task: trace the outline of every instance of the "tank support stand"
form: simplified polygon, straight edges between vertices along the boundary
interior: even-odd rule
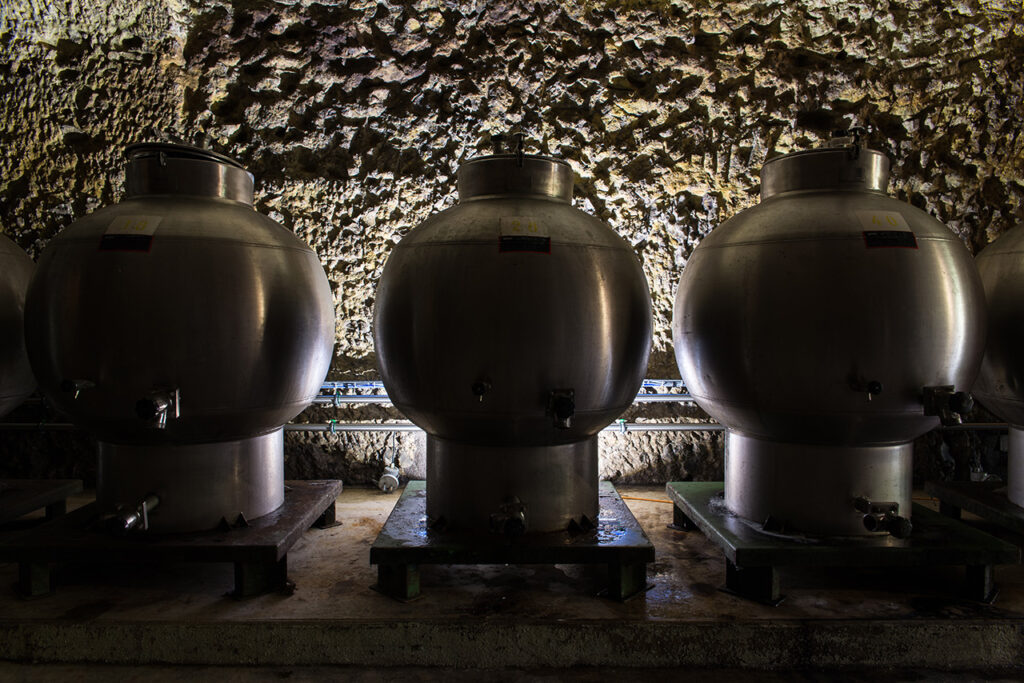
[[[994,565],[1019,562],[1019,548],[919,505],[913,507],[914,531],[908,539],[895,539],[889,535],[808,543],[806,539],[766,533],[750,522],[734,515],[723,505],[723,482],[671,482],[665,489],[675,505],[672,527],[683,531],[698,530],[723,550],[726,558],[726,591],[759,602],[775,606],[782,601],[779,568],[787,566],[820,567],[862,567],[911,566],[924,568],[939,565],[965,565],[964,597],[981,602],[993,602],[997,592],[994,580]]]
[[[982,482],[949,481],[945,482],[926,482],[925,489],[926,493],[940,500],[940,513],[959,520],[964,509],[969,512],[1018,534],[1024,535],[1024,509],[1011,502],[1006,495],[1006,482]]]
[[[284,502],[276,511],[226,530],[173,534],[111,534],[94,528],[99,515],[95,502],[48,523],[12,536],[0,548],[0,561],[19,562],[19,592],[26,597],[39,597],[53,590],[53,564],[63,562],[85,563],[148,562],[168,563],[185,562],[231,562],[234,566],[234,597],[246,597],[277,591],[290,592],[294,587],[287,579],[287,553],[310,526],[328,527],[335,524],[335,500],[342,490],[342,482],[334,480],[316,481],[287,481]]]
[[[45,508],[47,521],[53,520],[67,512],[66,500],[69,496],[80,493],[83,489],[81,480],[36,480],[0,479],[0,524],[4,524],[41,508]]]
[[[429,564],[461,565],[498,564],[602,564],[608,567],[608,583],[603,595],[615,600],[625,600],[644,591],[648,586],[646,578],[647,564],[654,561],[654,547],[611,483],[601,482],[599,491],[600,511],[596,529],[572,535],[567,532],[518,537],[474,535],[428,530],[426,524],[426,482],[414,481],[409,483],[371,548],[370,563],[378,565],[378,582],[374,589],[399,601],[409,601],[419,596],[421,588],[419,566]]]

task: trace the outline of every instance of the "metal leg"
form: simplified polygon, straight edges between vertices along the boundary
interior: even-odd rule
[[[67,508],[66,500],[61,500],[52,503],[46,506],[46,520],[49,521],[66,514]]]
[[[388,596],[401,601],[412,600],[420,595],[420,575],[418,565],[414,564],[378,564],[378,583],[375,588],[380,592]]]
[[[962,511],[960,507],[951,504],[940,500],[939,507],[939,512],[944,515],[954,519],[960,519]]]
[[[48,563],[22,562],[19,566],[18,592],[23,597],[38,597],[52,593],[51,571]]]
[[[329,506],[321,515],[314,524],[314,526],[320,529],[326,529],[341,525],[336,518],[336,505],[334,501],[332,501]]]
[[[747,567],[739,567],[727,559],[726,587],[728,591],[749,599],[775,606],[781,602],[779,576],[774,566]]]
[[[607,597],[620,601],[624,601],[643,591],[647,588],[646,568],[646,562],[634,563],[617,563],[609,563],[609,579]]]
[[[993,603],[998,592],[995,582],[995,565],[966,565],[966,586],[967,594],[970,599],[986,603]]]
[[[238,562],[234,563],[235,575],[235,588],[232,595],[239,598],[255,596],[289,588],[290,584],[287,578],[287,555],[276,562]]]
[[[673,520],[672,524],[668,525],[669,528],[680,531],[694,531],[698,529],[697,525],[693,523],[691,519],[687,516],[679,506],[675,505],[673,509]]]

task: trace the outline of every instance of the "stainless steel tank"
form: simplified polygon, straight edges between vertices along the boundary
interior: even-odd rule
[[[675,352],[681,376],[700,406],[727,426],[725,502],[734,513],[769,527],[814,535],[861,535],[890,526],[904,532],[911,505],[911,441],[970,403],[963,393],[977,375],[984,344],[984,293],[970,254],[956,235],[921,210],[886,196],[890,162],[883,154],[863,147],[858,132],[835,139],[830,147],[799,152],[769,160],[762,169],[761,203],[724,222],[697,246],[684,269],[677,292],[673,325]]]
[[[984,286],[988,305],[988,334],[985,356],[973,392],[983,405],[1011,425],[1008,456],[1008,497],[1014,504],[1024,507],[1024,229],[1017,227],[1007,232],[981,251],[976,260]]]
[[[643,379],[651,343],[651,303],[646,279],[632,247],[603,222],[571,206],[574,175],[567,162],[526,154],[519,152],[472,158],[458,169],[459,204],[414,227],[395,247],[386,264],[376,294],[374,335],[380,372],[393,404],[427,432],[427,512],[432,524],[457,529],[496,533],[551,532],[595,520],[598,510],[597,433],[631,404]]]
[[[45,247],[25,306],[29,356],[42,390],[55,405],[99,439],[98,500],[107,510],[124,509],[129,517],[150,494],[159,500],[148,521],[153,530],[179,531],[212,528],[222,519],[254,518],[272,511],[283,502],[282,425],[306,407],[318,392],[332,357],[334,318],[330,286],[315,253],[292,233],[253,209],[253,177],[238,164],[219,154],[180,145],[144,144],[127,148],[126,199],[76,221]]]
[[[31,258],[6,236],[0,235],[0,416],[5,415],[24,401],[35,389],[36,385],[26,352],[24,336],[24,313],[26,293],[35,267]]]

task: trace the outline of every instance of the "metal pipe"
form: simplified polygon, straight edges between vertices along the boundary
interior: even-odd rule
[[[340,423],[289,424],[284,426],[285,431],[304,432],[411,432],[423,431],[412,423]],[[602,432],[609,433],[644,432],[664,431],[669,432],[710,431],[723,431],[726,427],[717,423],[616,423],[603,429]]]
[[[355,389],[363,389],[384,390],[383,382],[379,380],[355,380],[353,381],[335,381],[322,383],[321,388],[322,391],[329,391]],[[685,389],[685,385],[681,379],[644,379],[642,383],[642,388],[678,388]]]
[[[415,425],[407,422],[385,423],[339,423],[292,423],[284,425],[284,430],[292,432],[410,432],[423,431]],[[603,429],[603,432],[674,432],[725,431],[725,426],[718,423],[633,423],[615,423]],[[0,423],[0,430],[15,431],[66,431],[80,429],[74,425],[69,423],[37,423],[33,422],[13,423]],[[1008,423],[987,422],[938,427],[939,431],[949,432],[972,431],[1006,431],[1009,427]]]
[[[391,399],[386,395],[354,395],[337,394],[333,395],[320,395],[313,400],[313,404],[322,405],[365,404],[391,404]],[[635,399],[635,403],[693,403],[694,399],[688,394],[645,394],[641,393]]]

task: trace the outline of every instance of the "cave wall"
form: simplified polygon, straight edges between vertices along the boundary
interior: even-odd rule
[[[892,193],[944,221],[974,252],[1020,221],[1024,204],[1024,142],[1019,125],[1024,96],[1024,21],[1019,0],[848,3],[829,0],[760,3],[652,0],[517,1],[235,0],[14,0],[0,9],[0,228],[34,256],[71,221],[120,198],[125,145],[142,140],[171,140],[206,146],[236,158],[257,177],[256,206],[308,242],[320,255],[334,291],[338,338],[330,380],[376,377],[371,328],[375,285],[390,249],[413,225],[455,202],[454,173],[460,161],[485,149],[487,135],[516,127],[527,134],[535,151],[568,159],[577,172],[576,205],[606,220],[633,245],[650,282],[654,307],[654,345],[647,377],[677,377],[669,330],[674,286],[691,250],[715,225],[757,201],[759,168],[767,157],[819,144],[831,130],[857,122],[872,126],[871,144],[893,159]],[[621,482],[721,476],[721,435],[689,433],[602,436],[602,474]],[[340,476],[352,482],[373,480],[383,459],[397,449],[409,475],[422,475],[422,435],[289,435],[289,476]],[[366,407],[309,411],[301,419],[398,419],[393,410]],[[690,408],[633,407],[631,420],[699,416]],[[0,449],[32,449],[31,435],[0,435]],[[942,446],[934,436],[921,442],[937,453]],[[943,471],[948,458],[921,465]]]

